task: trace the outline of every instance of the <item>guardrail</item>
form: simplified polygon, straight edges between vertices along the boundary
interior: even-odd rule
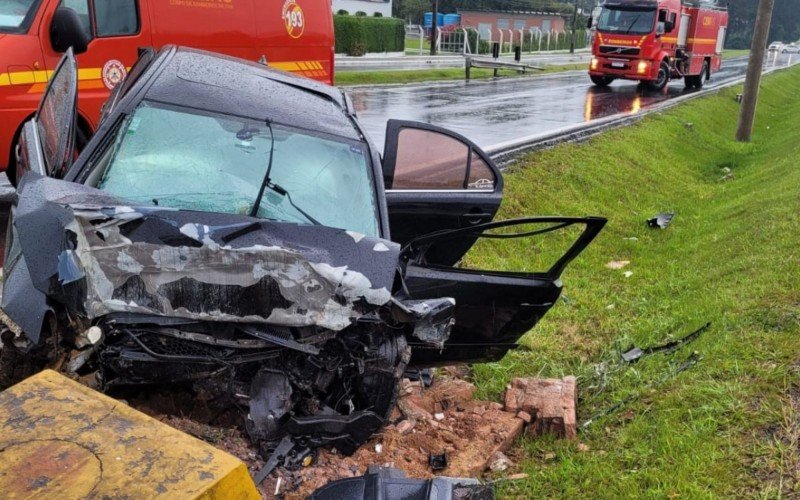
[[[469,81],[471,77],[471,68],[483,68],[494,69],[494,76],[497,77],[499,69],[505,69],[514,70],[520,73],[525,73],[529,70],[535,70],[544,71],[543,67],[530,65],[519,62],[502,61],[498,59],[477,58],[469,56],[465,58],[465,77],[466,81]]]

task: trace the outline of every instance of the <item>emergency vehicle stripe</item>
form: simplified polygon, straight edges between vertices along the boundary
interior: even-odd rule
[[[0,87],[15,85],[30,85],[29,93],[36,93],[43,92],[47,83],[53,72],[49,70],[21,71],[0,73]],[[271,67],[287,71],[323,76],[327,74],[319,61],[288,61],[271,63]],[[78,70],[78,89],[103,88],[102,75],[102,68],[84,68]]]

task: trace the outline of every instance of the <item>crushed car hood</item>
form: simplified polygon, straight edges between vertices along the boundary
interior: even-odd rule
[[[26,185],[15,215],[15,228],[33,287],[72,310],[91,319],[115,312],[132,312],[201,320],[250,322],[295,327],[315,325],[338,332],[363,315],[390,301],[400,246],[389,241],[325,226],[276,222],[244,216],[137,206],[99,190],[74,183],[41,177],[25,176]],[[18,323],[30,324],[29,318],[18,317],[31,312],[12,308],[5,311]]]

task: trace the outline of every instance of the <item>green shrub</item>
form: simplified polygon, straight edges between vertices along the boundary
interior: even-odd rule
[[[349,13],[347,10],[343,9],[339,9],[336,13],[336,15],[342,16],[346,16],[350,14]]]
[[[359,17],[363,17],[367,16],[366,12],[362,11],[357,11],[355,14],[355,16]]]
[[[377,11],[373,13],[373,16],[376,17],[383,17],[383,14],[380,12]]]
[[[336,52],[351,55],[362,55],[368,52],[399,52],[404,51],[405,35],[403,20],[394,18],[354,16],[345,16],[335,15],[334,19]]]

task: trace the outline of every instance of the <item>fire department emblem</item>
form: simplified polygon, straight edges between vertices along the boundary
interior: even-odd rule
[[[283,5],[282,14],[286,29],[289,36],[296,39],[302,36],[304,29],[304,14],[302,9],[296,0],[286,0]]]
[[[120,82],[125,78],[127,71],[123,63],[117,60],[110,60],[103,65],[102,74],[102,79],[105,86],[110,90],[111,90]]]

